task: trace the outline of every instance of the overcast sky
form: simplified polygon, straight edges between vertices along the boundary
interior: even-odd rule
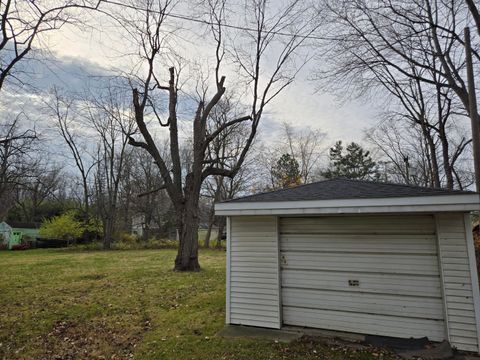
[[[30,61],[28,65],[32,75],[29,83],[43,90],[47,90],[55,85],[71,92],[80,92],[91,85],[93,76],[107,74],[131,66],[127,58],[123,54],[129,50],[128,41],[120,31],[103,17],[96,15],[90,23],[94,28],[81,30],[71,27],[66,27],[41,39],[39,46],[50,49],[51,54],[46,56],[47,62]],[[327,146],[338,140],[362,142],[364,130],[374,125],[378,111],[375,104],[368,101],[350,101],[341,103],[336,99],[335,95],[315,90],[316,84],[309,80],[311,70],[320,64],[314,60],[300,72],[295,82],[270,104],[261,126],[263,137],[267,138],[276,131],[281,123],[285,121],[295,126],[318,128],[328,134]],[[27,89],[23,89],[14,97],[9,97],[4,107],[18,109],[20,105],[24,107],[26,112],[35,112],[36,102]],[[193,38],[189,38],[191,32],[187,31],[180,34],[185,40],[181,45],[183,53],[198,53],[200,62],[211,49],[205,44],[198,44]],[[227,76],[227,88],[232,81],[230,72]],[[185,28],[190,24],[180,24]]]

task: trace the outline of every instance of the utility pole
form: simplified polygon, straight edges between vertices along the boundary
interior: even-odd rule
[[[468,26],[464,30],[466,61],[466,68],[467,72],[469,107],[468,111],[471,119],[472,137],[473,151],[475,175],[476,191],[480,193],[480,126],[477,108],[477,102],[475,88],[471,46],[470,37],[470,32]]]

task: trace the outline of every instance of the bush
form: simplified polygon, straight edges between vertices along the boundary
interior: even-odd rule
[[[63,240],[74,239],[78,239],[83,235],[84,229],[83,225],[80,221],[76,219],[74,212],[70,211],[61,215],[53,217],[52,219],[44,221],[39,230],[40,237],[63,239]]]
[[[85,234],[97,234],[102,232],[102,223],[97,219],[93,218],[83,219],[74,211],[69,211],[63,214],[44,221],[39,230],[39,236],[47,238],[52,238],[66,240],[75,239],[79,239],[85,236]]]
[[[119,241],[123,243],[135,244],[135,243],[139,242],[139,239],[137,235],[133,235],[128,233],[122,233],[120,236],[120,237]]]

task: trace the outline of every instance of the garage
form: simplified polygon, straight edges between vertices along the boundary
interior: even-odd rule
[[[226,324],[275,328],[289,326],[306,327],[403,338],[417,338],[425,336],[434,341],[448,340],[457,349],[479,352],[479,288],[471,230],[470,211],[480,210],[480,195],[472,192],[443,190],[401,185],[348,180],[330,180],[278,191],[254,195],[216,204],[216,214],[227,216],[227,273]]]

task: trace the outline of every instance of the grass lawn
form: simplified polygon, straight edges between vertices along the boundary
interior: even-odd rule
[[[0,252],[0,359],[208,359],[364,359],[377,359],[383,355],[349,351],[305,339],[292,344],[281,344],[269,341],[219,338],[214,336],[224,325],[225,255],[223,251],[201,251],[202,272],[196,273],[176,273],[172,271],[175,250],[152,250],[97,252],[85,252],[52,249],[21,252]]]

